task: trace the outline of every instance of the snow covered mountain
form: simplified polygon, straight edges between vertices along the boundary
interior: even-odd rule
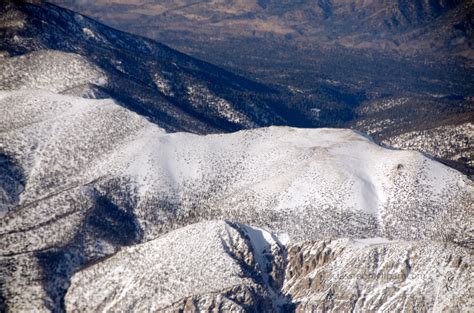
[[[472,288],[474,233],[472,218],[474,182],[459,172],[417,152],[384,148],[362,133],[346,129],[312,129],[283,126],[256,128],[263,125],[300,123],[297,114],[275,100],[273,90],[181,54],[155,42],[119,32],[77,14],[40,1],[8,1],[0,9],[1,40],[0,79],[0,311],[18,312],[131,311],[191,311],[208,310],[256,312],[413,310],[470,311],[474,305],[469,293]],[[469,145],[455,142],[455,150],[464,149],[469,153]],[[243,128],[255,128],[231,133],[214,134]]]
[[[456,100],[448,100],[444,95],[435,95],[431,97],[397,97],[380,101],[370,101],[357,109],[360,118],[350,126],[372,136],[377,141],[388,146],[403,149],[416,150],[427,154],[465,173],[473,178],[474,172],[474,114],[472,110],[472,102],[467,104],[468,111],[459,110],[463,105]],[[445,101],[452,102],[447,105]]]
[[[364,136],[351,130],[274,127],[205,136],[186,133],[168,133],[138,114],[124,108],[110,99],[88,99],[33,89],[0,92],[0,148],[2,155],[1,177],[7,177],[8,183],[2,185],[1,254],[3,287],[1,296],[10,310],[49,309],[105,309],[100,304],[123,310],[136,302],[149,303],[148,293],[163,294],[163,301],[155,303],[157,309],[164,309],[190,297],[199,288],[190,283],[186,290],[173,283],[174,276],[169,276],[170,284],[155,292],[149,280],[138,280],[146,286],[124,296],[95,293],[89,307],[84,307],[83,281],[97,281],[97,287],[104,278],[114,294],[125,287],[128,278],[134,280],[135,271],[124,273],[123,279],[113,280],[108,271],[124,271],[113,268],[123,261],[121,247],[147,242],[145,248],[131,248],[131,259],[135,249],[142,249],[144,268],[150,261],[165,269],[171,261],[152,251],[170,248],[168,241],[199,246],[184,249],[180,255],[196,261],[195,265],[177,261],[175,266],[207,268],[210,258],[222,260],[223,266],[209,269],[211,276],[232,277],[241,270],[233,263],[240,254],[226,249],[225,240],[237,245],[237,239],[221,238],[225,223],[192,225],[204,238],[191,242],[181,227],[209,220],[228,220],[263,228],[273,233],[270,238],[289,238],[291,243],[344,237],[355,238],[385,237],[389,240],[440,241],[461,256],[473,248],[472,209],[473,183],[462,174],[416,152],[392,150],[380,147]],[[265,309],[293,304],[293,289],[286,291],[281,282],[285,279],[287,239],[274,248],[282,250],[275,257],[280,264],[277,272],[261,276],[260,281],[236,279],[239,293],[267,299],[248,305],[265,305]],[[233,286],[210,283],[201,289],[213,297],[226,297],[222,292]],[[269,256],[259,255],[262,241],[250,243],[255,263],[262,268]],[[250,237],[259,232],[245,226],[238,226]],[[160,280],[166,272],[145,276]],[[433,298],[428,298],[423,305],[434,306]],[[178,287],[183,293],[167,294]],[[207,259],[193,258],[208,253]],[[213,248],[218,243],[225,251]],[[96,273],[96,262],[101,269]],[[224,252],[231,257],[222,258]]]

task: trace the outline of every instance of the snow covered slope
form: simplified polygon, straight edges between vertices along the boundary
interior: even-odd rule
[[[171,232],[155,240],[129,248],[125,248],[104,262],[88,267],[73,277],[66,299],[66,308],[70,311],[143,311],[176,310],[181,306],[183,310],[198,309],[210,309],[213,302],[220,302],[219,309],[227,311],[249,307],[264,309],[271,306],[271,301],[257,274],[255,259],[250,244],[236,226],[220,221],[195,224]],[[198,296],[199,301],[194,301],[193,296]]]
[[[113,179],[125,179],[130,183],[120,186],[128,186],[127,196],[135,199],[134,211],[145,236],[156,236],[155,228],[148,225],[168,224],[178,217],[189,219],[206,219],[210,216],[239,218],[248,223],[257,223],[290,233],[297,238],[345,234],[361,236],[389,235],[393,237],[417,239],[436,236],[447,230],[438,227],[448,216],[461,226],[466,215],[473,184],[461,174],[415,152],[384,149],[362,135],[350,130],[332,129],[298,129],[273,127],[239,132],[231,134],[201,136],[183,133],[167,133],[141,117],[107,100],[89,100],[37,91],[1,93],[2,121],[2,150],[24,170],[26,185],[17,205],[26,206],[50,195],[88,184],[98,185]],[[410,230],[415,227],[420,228],[416,233]],[[305,227],[294,228],[294,223]]]
[[[144,244],[124,249],[106,260],[75,273],[65,299],[67,311],[181,311],[207,311],[211,310],[243,312],[286,312],[295,310],[301,312],[382,311],[386,312],[418,310],[424,311],[469,310],[474,304],[469,294],[469,288],[473,264],[469,249],[458,247],[449,243],[423,242],[397,242],[379,238],[360,240],[342,239],[290,244],[287,249],[270,233],[240,224],[212,221],[184,227]],[[273,273],[279,273],[280,281],[265,279]],[[267,258],[259,258],[263,250]]]
[[[469,281],[474,243],[472,216],[473,182],[460,173],[416,152],[385,149],[358,132],[341,129],[305,129],[274,127],[205,136],[188,133],[169,133],[164,130],[204,133],[236,130],[264,125],[301,123],[301,116],[278,102],[278,96],[270,89],[184,55],[155,42],[122,33],[74,13],[46,3],[7,1],[0,9],[0,28],[4,29],[0,50],[0,311],[82,311],[204,310],[269,311],[341,309],[376,310],[440,308],[462,311],[472,308],[472,302],[462,302],[473,283]],[[350,275],[348,283],[341,270]]]
[[[472,168],[474,168],[474,124],[471,119],[471,122],[461,123],[463,124],[441,126],[426,130],[409,132],[388,138],[382,142],[383,144],[401,149],[406,149],[422,151],[430,155],[441,159],[461,162],[462,161]],[[471,173],[470,177],[474,177],[472,171],[466,173]]]
[[[313,240],[329,237],[349,237],[360,238],[383,237],[392,239],[444,241],[472,248],[472,182],[458,172],[415,152],[391,150],[379,146],[357,132],[340,129],[299,129],[283,127],[272,127],[227,134],[203,136],[185,133],[167,133],[141,116],[126,109],[109,99],[94,100],[58,94],[43,90],[0,91],[0,176],[8,178],[14,184],[1,184],[2,216],[0,223],[0,244],[3,286],[2,295],[7,306],[13,310],[66,308],[65,296],[74,273],[119,251],[122,247],[146,242],[180,227],[202,221],[226,219],[264,228],[281,237],[289,236],[292,241]],[[270,298],[279,298],[278,289],[283,277],[281,270],[263,275],[261,286],[273,285],[276,289],[266,289]],[[254,257],[261,262],[267,259],[266,244],[254,240],[251,248],[261,251]],[[246,236],[253,237],[260,231],[248,231]],[[182,296],[172,296],[168,304]],[[136,294],[142,300],[146,295]]]
[[[473,267],[472,250],[447,243],[428,241],[409,242],[401,241],[389,241],[379,238],[356,240],[343,239],[301,243],[289,247],[283,294],[289,295],[299,312],[318,311],[392,312],[423,311],[437,312],[452,311],[466,312],[472,310],[474,303],[470,293],[473,287],[472,276]]]
[[[107,79],[105,74],[96,66],[80,55],[51,50],[42,50],[16,57],[8,58],[0,62],[0,90],[33,89],[42,89],[60,93],[64,93],[79,87],[90,84],[101,85],[105,85]]]

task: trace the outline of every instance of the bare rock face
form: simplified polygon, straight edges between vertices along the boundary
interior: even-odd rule
[[[472,250],[451,244],[428,241],[410,242],[397,242],[374,238],[373,239],[357,240],[343,239],[301,243],[291,246],[288,251],[288,263],[285,280],[284,293],[290,296],[298,312],[341,311],[440,311],[468,311],[473,308],[474,303],[469,294],[472,290]]]

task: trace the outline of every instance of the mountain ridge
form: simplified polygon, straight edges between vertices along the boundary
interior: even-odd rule
[[[469,57],[472,53],[473,5],[468,1],[322,1],[264,2],[263,8],[255,1],[201,1],[197,3],[187,1],[141,2],[131,1],[76,2],[56,1],[54,2],[108,22],[116,27],[165,42],[175,48],[265,84],[279,91],[281,101],[302,124],[290,124],[299,127],[333,127],[352,128],[371,134],[378,142],[400,148],[410,147],[434,157],[472,177],[474,170],[472,143],[466,149],[458,146],[440,131],[440,123],[449,128],[449,133],[462,141],[474,142],[469,117],[473,111],[472,95],[473,75]],[[442,153],[437,153],[423,142],[436,142],[442,145]],[[377,112],[367,113],[367,108],[376,108]],[[333,8],[325,13],[320,7]],[[416,140],[413,134],[419,134],[420,140]]]

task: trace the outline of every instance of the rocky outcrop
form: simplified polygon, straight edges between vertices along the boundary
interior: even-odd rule
[[[288,249],[288,265],[285,278],[284,293],[290,295],[297,312],[342,311],[440,311],[468,311],[473,308],[474,302],[469,295],[473,287],[471,279],[472,267],[472,250],[447,243],[422,241],[418,242],[406,242],[390,241],[375,238],[362,240],[340,239],[296,244]]]
[[[474,304],[470,296],[472,289],[471,275],[473,266],[471,250],[448,243],[428,241],[413,242],[393,241],[381,238],[363,239],[329,239],[317,241],[285,244],[266,231],[240,224],[214,221],[187,226],[145,244],[124,249],[104,261],[77,272],[73,277],[66,298],[66,310],[159,311],[198,311],[207,310],[246,312],[286,312],[395,311],[469,311]],[[270,249],[258,250],[266,245]],[[283,258],[284,262],[271,262]],[[263,252],[267,258],[260,258]]]

